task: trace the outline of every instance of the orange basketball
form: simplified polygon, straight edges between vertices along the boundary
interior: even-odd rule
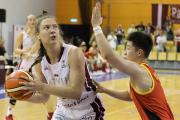
[[[28,81],[20,77],[22,76],[29,77],[27,78],[33,79],[29,74],[29,72],[28,71],[18,70],[14,72],[9,75],[5,84],[5,89],[10,98],[13,99],[23,101],[30,99],[34,94],[35,93],[31,93],[25,96],[22,96],[30,90],[19,90],[25,86],[18,83],[21,82],[28,82]]]

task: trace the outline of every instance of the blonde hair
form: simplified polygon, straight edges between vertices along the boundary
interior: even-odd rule
[[[27,16],[26,21],[27,22],[29,18],[29,16],[32,16],[30,15],[34,16],[36,15],[31,14]],[[28,27],[27,24],[24,30],[25,31],[29,30],[28,29]]]
[[[32,71],[32,67],[37,64],[41,62],[44,55],[47,55],[47,53],[40,39],[40,49],[38,51],[38,56],[35,60],[35,61],[31,66],[29,69],[30,73]],[[55,20],[58,25],[57,19],[55,17],[48,14],[44,14],[39,16],[38,16],[36,20],[35,30],[38,34],[40,32],[39,28],[42,21],[47,18],[51,18]],[[60,40],[59,38],[60,43],[65,43],[62,41],[64,41],[62,37],[63,33],[60,29],[59,27]]]

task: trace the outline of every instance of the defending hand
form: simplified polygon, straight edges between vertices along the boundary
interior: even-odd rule
[[[97,3],[95,7],[93,8],[91,22],[93,27],[100,26],[102,24],[102,20],[100,8],[101,8],[100,3]]]

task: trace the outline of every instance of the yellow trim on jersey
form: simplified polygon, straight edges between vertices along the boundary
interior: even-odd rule
[[[151,73],[147,67],[143,65],[148,63],[141,63],[140,65],[144,67],[148,72],[151,77],[153,84],[152,82],[152,86],[151,90],[150,90],[146,92],[140,92],[136,90],[132,84],[132,83],[131,81],[131,85],[135,92],[141,95],[146,95],[151,93],[154,89],[155,85],[154,78],[153,78]]]
[[[33,81],[33,79],[26,71],[22,70],[17,70],[21,72],[22,72],[28,76],[28,78],[32,79]]]

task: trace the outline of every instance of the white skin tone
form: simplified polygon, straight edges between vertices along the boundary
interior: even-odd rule
[[[4,46],[5,42],[3,38],[2,40],[1,38],[0,45]]]
[[[133,24],[130,25],[132,26],[130,27],[135,28],[135,25]]]
[[[36,17],[34,15],[30,15],[27,17],[27,20],[26,24],[28,27],[27,31],[26,31],[31,38],[32,38],[35,44],[36,40],[36,39],[34,35],[35,23]],[[15,54],[21,54],[29,52],[31,49],[31,47],[27,47],[26,49],[21,49],[21,47],[23,40],[23,33],[20,33],[17,37],[15,44]]]
[[[124,34],[120,32],[114,34],[116,35],[120,35],[124,36]],[[121,30],[121,26],[118,26],[118,30]]]
[[[120,71],[123,73],[127,74],[130,78],[133,85],[139,92],[147,92],[152,86],[152,80],[148,72],[144,67],[139,65],[139,63],[144,62],[146,62],[147,58],[144,57],[144,51],[141,49],[136,50],[131,41],[128,41],[127,44],[126,50],[124,54],[125,55],[125,59],[124,59],[115,53],[106,39],[106,38],[103,33],[102,34],[96,35],[96,39],[101,52],[102,58],[103,56],[106,60]],[[105,93],[118,99],[128,101],[132,101],[129,91],[130,90],[119,90],[121,91],[112,90],[105,88],[99,83],[98,82],[94,80],[98,88],[98,89],[95,93],[99,92],[101,93]],[[100,9],[100,5],[101,4],[97,3],[93,10],[92,19],[91,18],[92,26],[95,27],[101,25],[102,21]]]
[[[79,48],[72,48],[69,53],[68,56],[68,64],[70,67],[70,86],[66,87],[60,87],[52,85],[47,84],[47,83],[46,79],[41,70],[41,63],[39,63],[35,66],[37,77],[37,78],[32,74],[34,80],[32,80],[23,76],[21,77],[29,81],[28,83],[21,82],[20,84],[27,86],[28,87],[21,89],[24,90],[30,90],[27,94],[34,92],[36,93],[32,98],[28,100],[29,102],[38,103],[44,103],[48,101],[50,94],[54,95],[58,97],[61,97],[69,99],[79,100],[82,94],[84,86],[85,80],[85,61],[84,56],[82,52]],[[62,47],[59,41],[59,37],[60,38],[58,25],[54,19],[50,18],[47,18],[41,21],[39,29],[40,30],[37,34],[38,39],[41,40],[42,43],[46,50],[48,56],[52,65],[56,64],[58,62],[60,53],[61,51],[61,47]],[[35,91],[40,91],[40,94],[38,93]]]
[[[113,36],[111,37],[113,38],[107,40],[110,41],[112,39],[113,39],[114,35],[114,31],[110,31],[112,32],[110,34]],[[116,38],[115,41],[117,41]]]

